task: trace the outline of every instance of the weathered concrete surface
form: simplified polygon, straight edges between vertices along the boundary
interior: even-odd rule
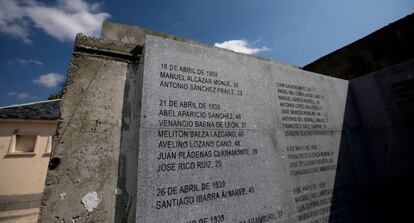
[[[115,60],[136,62],[138,58],[137,55],[141,53],[142,47],[143,46],[132,43],[125,43],[117,41],[100,39],[88,37],[81,34],[79,34],[76,39],[75,48],[74,52],[81,53],[87,53],[92,55],[96,57],[102,57],[108,59]]]
[[[78,35],[75,45],[75,50],[72,56],[62,99],[61,116],[54,144],[55,149],[51,157],[39,222],[112,222],[128,218],[128,210],[134,191],[128,191],[125,185],[125,173],[130,167],[125,163],[128,159],[124,157],[136,157],[136,148],[129,146],[129,142],[136,139],[133,133],[128,133],[129,129],[134,130],[124,123],[133,124],[133,122],[125,121],[123,117],[133,121],[132,110],[139,109],[136,103],[125,105],[124,100],[128,103],[136,98],[138,88],[131,89],[132,82],[136,82],[136,67],[132,58],[137,58],[135,44],[134,46],[113,41],[105,41],[86,37]],[[91,192],[96,192],[98,200],[97,208],[89,212],[81,201],[84,196]],[[127,138],[121,138],[125,129]]]
[[[349,80],[376,71],[401,63],[414,57],[414,14],[411,14],[359,40],[333,52],[303,67],[306,70],[326,75]]]
[[[178,41],[190,43],[196,43],[195,41],[189,40],[184,38],[162,33],[144,29],[134,26],[116,23],[111,22],[109,21],[105,21],[102,26],[101,35],[103,39],[117,41],[129,44],[145,45],[145,38],[147,34],[153,35]]]

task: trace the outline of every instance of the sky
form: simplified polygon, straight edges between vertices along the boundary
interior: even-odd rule
[[[76,32],[92,36],[99,36],[102,22],[106,20],[133,25],[143,28],[179,36],[206,44],[221,47],[248,54],[254,54],[258,56],[302,67],[325,55],[351,43],[389,24],[414,12],[414,0],[249,0],[113,0],[99,1],[77,0],[0,0],[0,107],[17,104],[46,100],[49,95],[58,92],[65,78],[72,51]]]

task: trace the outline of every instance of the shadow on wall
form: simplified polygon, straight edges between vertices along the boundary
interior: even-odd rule
[[[135,222],[135,215],[137,191],[137,179],[138,175],[137,171],[138,145],[139,122],[141,99],[142,86],[137,83],[142,83],[142,75],[140,75],[139,66],[136,64],[129,64],[128,67],[125,83],[122,123],[122,134],[119,158],[118,177],[116,193],[115,222]]]
[[[350,81],[346,106],[341,143],[329,222],[405,222],[412,217],[411,210],[414,184],[412,179],[414,167],[414,59],[397,65]]]

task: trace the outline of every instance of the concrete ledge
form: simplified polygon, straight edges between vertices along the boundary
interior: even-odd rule
[[[112,40],[100,39],[86,36],[82,34],[77,34],[75,42],[75,53],[80,53],[78,52],[86,53],[97,56],[110,57],[111,59],[118,60],[137,61],[138,55],[142,53],[142,47],[141,45],[126,43],[121,42]]]
[[[123,24],[115,23],[108,21],[104,21],[102,28],[101,35],[103,39],[108,40],[112,40],[122,42],[128,44],[145,45],[145,37],[147,34],[161,37],[174,40],[188,43],[201,44],[197,42],[180,37],[167,34],[140,28],[135,26]]]

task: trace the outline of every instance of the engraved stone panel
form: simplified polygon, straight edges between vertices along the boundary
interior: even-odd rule
[[[245,223],[264,222],[324,222],[335,211],[331,209],[331,203],[348,85],[347,81],[304,71],[294,67],[216,48],[164,39],[159,37],[147,35],[145,49],[138,171],[137,222],[158,222],[208,223],[229,222]]]

